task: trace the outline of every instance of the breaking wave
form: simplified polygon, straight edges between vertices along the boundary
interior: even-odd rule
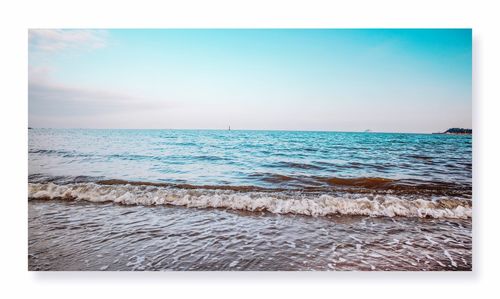
[[[312,193],[292,191],[284,192],[238,191],[229,189],[183,188],[174,188],[166,186],[130,184],[105,184],[92,182],[63,184],[56,184],[52,182],[44,183],[28,183],[28,199],[40,199],[79,200],[94,202],[110,202],[127,205],[170,205],[200,208],[217,208],[246,211],[265,211],[277,214],[292,214],[316,216],[343,215],[355,215],[381,217],[456,218],[464,219],[472,217],[472,204],[470,199],[444,197],[422,198],[407,198],[388,194],[380,195],[356,194],[344,194]]]

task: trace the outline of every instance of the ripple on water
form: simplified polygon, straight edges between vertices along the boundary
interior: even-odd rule
[[[106,205],[82,202],[46,201],[31,200],[29,204],[29,270],[247,270],[472,270],[472,256],[471,219],[457,220],[401,218],[375,218],[358,216],[317,218],[294,215],[278,215],[267,213],[241,213],[237,211],[205,210],[177,207],[158,207]],[[56,213],[61,217],[54,218],[45,211]]]

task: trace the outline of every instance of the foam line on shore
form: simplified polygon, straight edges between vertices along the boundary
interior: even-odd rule
[[[39,199],[80,200],[92,202],[110,202],[127,205],[171,205],[198,208],[217,208],[247,211],[265,211],[277,214],[294,214],[316,216],[343,215],[355,215],[381,217],[396,217],[441,218],[464,219],[472,217],[472,205],[470,200],[466,199],[442,197],[434,200],[421,198],[410,199],[389,195],[368,196],[364,195],[355,196],[347,194],[343,196],[328,194],[310,194],[298,192],[240,192],[228,190],[185,189],[140,185],[106,185],[94,183],[57,184],[51,183],[28,183],[28,199]]]

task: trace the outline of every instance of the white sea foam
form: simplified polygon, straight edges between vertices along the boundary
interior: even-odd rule
[[[54,199],[81,200],[93,202],[111,202],[128,205],[170,205],[200,208],[219,208],[248,211],[266,211],[278,214],[295,214],[317,216],[341,215],[385,216],[390,217],[401,216],[406,217],[459,218],[463,219],[472,217],[472,209],[470,200],[446,198],[431,200],[420,198],[410,200],[389,195],[378,196],[374,198],[346,196],[335,196],[328,194],[286,193],[274,192],[243,192],[228,190],[185,189],[150,186],[124,185],[103,185],[94,183],[64,184],[60,185],[52,183],[29,183],[29,199]]]

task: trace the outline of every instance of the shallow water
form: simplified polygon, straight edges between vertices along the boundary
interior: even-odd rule
[[[443,220],[397,217],[313,217],[293,215],[277,215],[269,213],[246,213],[215,209],[200,209],[166,206],[149,207],[76,202],[31,200],[29,204],[29,270],[36,270],[470,270],[472,266],[471,241],[471,220]]]

